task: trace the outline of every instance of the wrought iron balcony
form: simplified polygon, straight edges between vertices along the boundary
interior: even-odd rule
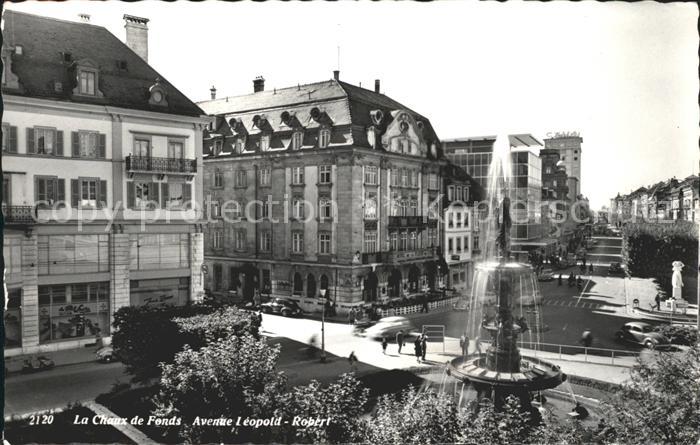
[[[2,213],[6,224],[30,224],[35,222],[35,206],[10,206],[3,204],[2,207]]]
[[[412,250],[382,252],[382,256],[381,257],[385,263],[396,264],[418,260],[426,260],[435,259],[436,255],[436,249],[432,247],[431,247]]]
[[[142,172],[165,173],[178,173],[191,174],[196,173],[196,160],[192,159],[170,158],[162,158],[146,156],[140,156],[130,155],[126,157],[126,170],[129,172]]]
[[[422,216],[389,216],[388,225],[389,228],[407,228],[411,227],[416,228],[420,228],[425,227],[427,223]]]
[[[374,253],[363,253],[362,256],[362,264],[364,264],[381,263],[383,260],[383,253],[381,252],[376,252]]]

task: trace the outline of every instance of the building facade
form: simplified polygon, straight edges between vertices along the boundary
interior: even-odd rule
[[[467,295],[471,288],[474,266],[474,262],[480,258],[481,249],[480,244],[479,220],[477,216],[475,204],[483,199],[483,189],[461,168],[449,162],[442,171],[445,184],[445,196],[442,222],[443,228],[443,237],[442,244],[448,272],[446,278],[446,287],[454,290],[461,295]]]
[[[544,139],[545,148],[557,150],[560,154],[560,158],[566,169],[569,192],[569,196],[571,200],[575,200],[581,193],[580,180],[581,182],[581,165],[582,145],[583,139],[578,132],[566,132],[560,133],[548,134],[548,138]]]
[[[547,237],[547,210],[543,215],[542,184],[542,161],[538,155],[542,147],[542,143],[530,134],[508,135],[511,151],[511,202],[513,206],[512,212],[511,243],[514,253],[524,253],[537,248],[554,249],[557,241]],[[443,150],[446,158],[456,165],[464,169],[485,190],[488,186],[488,174],[493,155],[493,146],[496,140],[494,135],[484,137],[471,137],[448,140],[443,142]]]
[[[3,177],[4,259],[9,300],[5,318],[6,333],[5,356],[77,347],[94,342],[97,334],[108,338],[114,311],[127,305],[182,304],[202,297],[203,236],[199,222],[202,211],[193,203],[202,201],[202,132],[209,120],[202,111],[156,73],[146,61],[103,27],[31,15],[5,10],[2,55],[5,68],[2,87],[5,107],[3,117]],[[141,22],[146,33],[145,19],[130,17]]]
[[[429,120],[386,96],[375,90],[366,90],[338,80],[338,74],[331,80],[266,92],[263,78],[255,79],[253,94],[207,101],[198,104],[217,121],[205,136],[205,186],[211,214],[205,245],[205,260],[209,271],[206,287],[213,295],[248,300],[259,294],[292,298],[308,309],[320,308],[316,302],[322,288],[340,312],[363,303],[402,297],[439,286],[440,228],[438,223],[442,157],[439,142]]]

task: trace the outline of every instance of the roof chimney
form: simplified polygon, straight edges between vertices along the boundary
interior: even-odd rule
[[[212,86],[210,90],[212,100],[216,99],[216,94],[217,90],[216,90],[215,86]]]
[[[334,78],[335,80],[339,80],[339,76],[340,72],[339,70],[334,70],[333,72]]]
[[[265,79],[261,76],[257,76],[253,81],[254,91],[255,93],[264,91],[264,85]]]
[[[125,14],[123,17],[125,21],[126,37],[126,44],[138,55],[148,63],[148,29],[147,24],[150,20],[148,19]]]
[[[79,17],[82,22],[89,23],[91,18],[91,17],[89,14],[81,13],[80,12]]]
[[[375,84],[374,89],[375,93],[380,93],[380,81],[379,79],[375,79]]]

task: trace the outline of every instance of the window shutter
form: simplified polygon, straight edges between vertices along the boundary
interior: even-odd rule
[[[72,132],[71,135],[72,157],[80,157],[79,133],[80,132]]]
[[[127,183],[127,208],[131,209],[135,207],[135,183],[132,181],[128,182]]]
[[[35,153],[34,132],[34,128],[27,128],[26,130],[27,136],[26,141],[27,147],[27,154],[31,154]]]
[[[161,208],[167,208],[167,204],[169,197],[169,187],[168,183],[162,183],[161,188]]]
[[[149,209],[153,209],[158,205],[159,199],[159,183],[151,182],[148,188]]]
[[[63,131],[56,131],[56,155],[59,156],[63,156]]]
[[[107,181],[105,180],[100,180],[99,182],[98,193],[98,207],[101,208],[106,208],[107,206]]]
[[[57,197],[56,195],[57,201],[61,203],[60,207],[64,207],[65,205],[65,179],[61,178],[57,180]]]
[[[101,133],[99,134],[98,135],[98,158],[103,159],[107,158],[106,157],[106,135]]]
[[[79,180],[75,179],[71,179],[71,205],[72,207],[77,208],[79,204],[80,197],[79,184]]]
[[[15,126],[10,126],[9,129],[9,152],[16,153],[17,153],[17,127]]]
[[[38,203],[40,200],[40,186],[42,179],[37,177],[35,177],[34,183],[35,199],[35,203]]]
[[[185,205],[185,208],[192,208],[192,206],[190,202],[192,198],[191,189],[192,185],[184,182],[183,187],[183,201]]]

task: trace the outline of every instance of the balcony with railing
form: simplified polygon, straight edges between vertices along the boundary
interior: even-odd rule
[[[389,228],[421,228],[427,226],[427,220],[425,220],[423,216],[389,216],[388,225]]]
[[[399,263],[417,260],[427,260],[435,258],[435,248],[431,247],[423,248],[411,250],[397,251],[391,251],[385,252],[384,259],[385,263]]]
[[[194,174],[197,171],[195,159],[169,158],[164,158],[130,155],[126,157],[126,170],[129,172],[166,173]]]
[[[5,224],[31,224],[35,222],[35,207],[26,205],[20,206],[7,205],[3,204],[2,207],[2,212]]]

